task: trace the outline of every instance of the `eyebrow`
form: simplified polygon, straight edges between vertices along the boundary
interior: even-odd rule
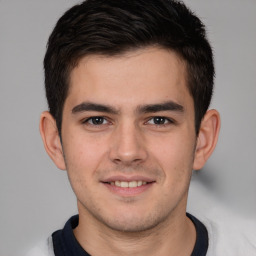
[[[172,101],[156,104],[150,104],[139,106],[137,107],[136,112],[141,113],[154,113],[162,111],[171,111],[184,112],[184,107],[181,105],[177,103]],[[119,111],[111,106],[99,104],[87,102],[83,102],[72,109],[72,113],[74,114],[89,111],[103,112],[113,114],[117,114],[121,111]]]
[[[106,105],[92,103],[86,102],[84,102],[76,106],[72,109],[72,113],[74,114],[82,112],[90,111],[103,112],[112,114],[116,114],[120,112],[119,111],[110,106]]]
[[[181,105],[173,101],[170,101],[166,102],[158,104],[152,104],[140,106],[137,108],[137,112],[142,113],[154,113],[162,111],[174,111],[183,113],[184,111],[184,107]]]

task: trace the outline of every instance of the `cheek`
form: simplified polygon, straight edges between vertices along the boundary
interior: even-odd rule
[[[87,197],[90,198],[91,191],[94,186],[98,184],[97,173],[98,166],[99,166],[104,154],[104,150],[101,143],[99,143],[95,140],[91,141],[90,138],[85,138],[81,136],[77,136],[69,139],[67,144],[64,147],[65,159],[67,168],[67,172],[71,186],[78,199],[82,201],[88,200]],[[94,192],[94,196],[96,196],[98,192]]]
[[[191,170],[192,171],[194,152],[194,140],[188,135],[183,133],[179,136],[173,136],[171,135],[158,141],[158,143],[151,143],[149,146],[152,155],[164,171],[166,176],[172,176],[173,181],[175,176],[178,179],[182,179],[182,177],[187,176],[186,173],[190,175]]]
[[[76,174],[82,176],[87,176],[93,174],[97,168],[101,161],[106,151],[106,148],[104,148],[105,143],[89,136],[85,136],[77,134],[77,136],[73,136],[66,140],[69,144],[64,145],[64,149],[65,157],[66,162],[68,171]]]

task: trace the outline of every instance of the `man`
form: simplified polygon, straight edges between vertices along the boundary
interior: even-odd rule
[[[201,169],[213,151],[216,144],[220,125],[219,113],[215,110],[208,110],[213,90],[214,70],[212,51],[206,37],[204,27],[200,20],[180,2],[165,0],[88,0],[67,11],[59,20],[50,37],[44,62],[45,72],[45,84],[49,110],[41,115],[40,130],[46,151],[59,169],[67,170],[69,179],[77,199],[79,215],[71,218],[62,230],[54,232],[40,252],[34,250],[34,255],[114,255],[166,256],[173,255],[220,255],[221,248],[215,243],[210,224],[201,222],[195,217],[186,212],[188,191],[192,170]]]

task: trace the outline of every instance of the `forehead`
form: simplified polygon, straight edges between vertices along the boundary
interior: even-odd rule
[[[106,56],[94,55],[86,56],[81,59],[76,67],[72,70],[70,78],[70,86],[67,100],[72,101],[76,104],[83,101],[103,102],[107,104],[126,104],[131,107],[131,103],[142,103],[149,104],[161,101],[173,100],[181,104],[185,99],[189,99],[189,93],[186,84],[186,69],[184,61],[179,58],[176,53],[164,49],[153,47],[149,47],[144,49],[134,50],[121,55],[108,57]]]

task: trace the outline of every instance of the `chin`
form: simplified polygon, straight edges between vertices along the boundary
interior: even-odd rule
[[[150,213],[152,214],[146,216],[140,215],[138,216],[130,214],[129,216],[124,216],[120,217],[120,215],[117,217],[112,217],[111,220],[102,220],[100,221],[105,222],[105,225],[114,231],[132,233],[137,232],[144,232],[152,229],[156,227],[162,223],[167,217],[168,216],[157,215],[159,214],[154,214]]]

